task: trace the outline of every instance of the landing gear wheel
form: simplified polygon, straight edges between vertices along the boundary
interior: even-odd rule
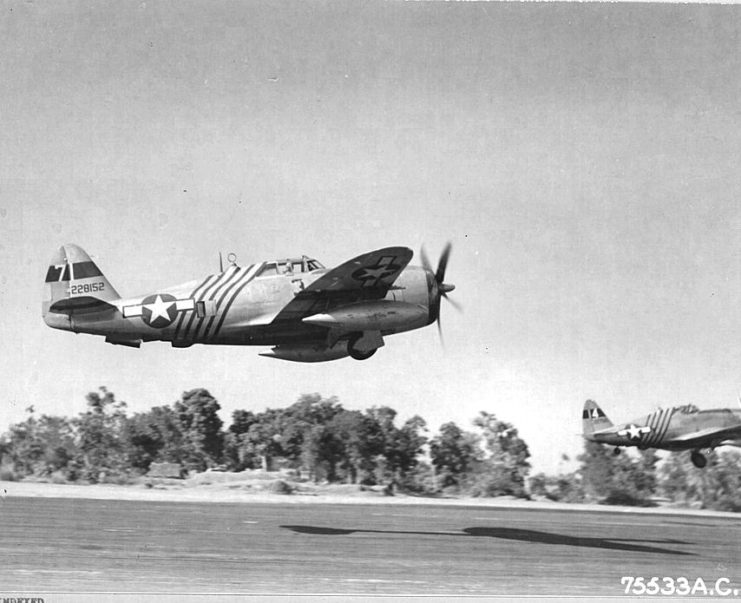
[[[621,450],[619,447],[615,447],[617,448],[614,448],[613,453],[614,456],[617,456],[621,454]]]
[[[373,349],[369,351],[361,351],[354,348],[355,344],[363,335],[356,335],[348,341],[347,349],[349,354],[353,359],[358,360],[365,360],[369,358],[374,355],[377,350]]]
[[[691,460],[694,466],[701,469],[705,467],[707,463],[707,459],[704,455],[697,451],[693,451],[691,454]]]

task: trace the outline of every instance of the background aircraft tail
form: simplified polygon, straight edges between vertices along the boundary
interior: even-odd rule
[[[587,400],[584,406],[582,419],[583,427],[583,435],[587,438],[596,431],[602,430],[611,427],[613,424],[607,417],[597,403],[591,400]]]
[[[45,321],[49,326],[62,329],[71,329],[71,316],[110,310],[115,307],[109,303],[120,298],[119,295],[89,256],[82,248],[73,244],[66,244],[59,248],[52,258],[46,275],[42,305],[42,314]]]

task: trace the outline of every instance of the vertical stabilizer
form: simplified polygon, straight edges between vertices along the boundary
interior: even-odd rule
[[[52,258],[45,279],[42,306],[42,314],[45,321],[49,326],[67,330],[71,328],[71,319],[73,314],[84,314],[110,310],[112,301],[119,299],[119,295],[89,256],[82,248],[73,244],[66,244],[59,248]]]
[[[587,400],[584,405],[582,418],[583,428],[583,434],[585,438],[589,438],[594,432],[609,428],[613,425],[602,410],[597,403],[591,400]]]

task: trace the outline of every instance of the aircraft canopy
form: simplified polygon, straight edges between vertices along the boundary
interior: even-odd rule
[[[256,276],[261,277],[291,274],[305,273],[324,268],[322,264],[316,260],[305,255],[299,258],[292,258],[265,262],[263,266]]]

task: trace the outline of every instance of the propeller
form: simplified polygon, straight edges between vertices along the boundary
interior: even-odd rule
[[[439,259],[437,269],[433,270],[432,266],[425,252],[424,247],[421,248],[420,255],[423,267],[433,279],[431,283],[431,292],[434,296],[434,300],[431,307],[433,308],[433,320],[436,320],[440,337],[442,338],[440,311],[441,298],[445,298],[450,303],[459,311],[463,311],[461,305],[447,295],[454,290],[456,286],[444,282],[444,278],[452,247],[451,243],[448,241]]]

